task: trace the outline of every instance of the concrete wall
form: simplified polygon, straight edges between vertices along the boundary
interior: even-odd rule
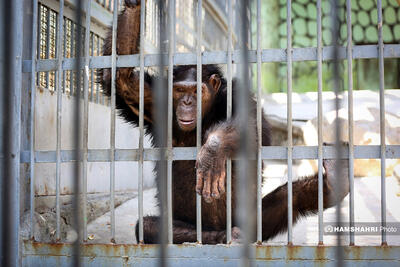
[[[56,149],[57,95],[47,90],[42,90],[38,89],[36,96],[35,150],[40,151],[53,151]],[[110,128],[111,114],[110,107],[94,103],[89,102],[89,136],[88,143],[89,149],[106,149],[110,148]],[[110,182],[110,163],[104,162],[88,162],[88,193],[105,193],[109,192]],[[35,166],[35,194],[44,196],[55,194],[56,168],[56,163],[37,163]],[[136,162],[116,162],[115,191],[128,191],[137,190],[138,173]],[[61,144],[62,150],[69,150],[73,149],[73,118],[74,98],[63,94],[62,101]],[[138,148],[139,136],[139,131],[117,117],[116,122],[116,148],[127,149]],[[61,163],[60,190],[61,194],[70,194],[72,191],[73,163]],[[144,167],[144,186],[149,187],[154,186],[153,162],[145,162]],[[149,139],[145,136],[145,142],[144,147],[150,147]]]

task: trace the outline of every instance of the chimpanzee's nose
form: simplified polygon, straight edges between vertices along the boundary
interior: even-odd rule
[[[185,95],[183,99],[183,103],[186,105],[191,105],[192,103],[192,97],[191,97],[187,95]]]

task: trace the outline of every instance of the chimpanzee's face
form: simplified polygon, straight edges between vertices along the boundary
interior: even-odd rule
[[[174,110],[179,128],[184,131],[191,131],[195,129],[197,124],[197,85],[196,78],[194,74],[194,69],[189,69],[184,79],[178,81],[174,81],[173,88]],[[202,91],[202,118],[209,111],[220,86],[221,82],[217,74],[213,74],[207,82],[203,81],[201,85]]]

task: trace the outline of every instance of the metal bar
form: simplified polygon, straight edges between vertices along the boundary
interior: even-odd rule
[[[91,74],[90,85],[90,99],[91,103],[93,101],[94,89],[94,70],[92,69],[90,69]],[[91,51],[90,54],[92,58],[94,55],[94,33],[92,33],[90,37],[91,49]]]
[[[81,266],[80,255],[81,257],[80,245],[81,239],[81,210],[80,208],[81,200],[80,196],[81,192],[82,170],[81,166],[82,154],[81,147],[82,149],[82,134],[80,129],[81,123],[81,92],[80,88],[81,84],[81,53],[82,25],[83,5],[82,0],[78,0],[75,12],[75,18],[77,30],[75,53],[77,59],[75,67],[76,72],[75,87],[76,89],[74,102],[74,121],[75,123],[74,128],[73,141],[75,157],[77,160],[74,165],[74,180],[73,178],[74,196],[72,201],[73,207],[74,229],[76,229],[77,235],[73,248],[73,266]]]
[[[71,70],[73,70],[77,65],[78,59],[76,59],[76,55],[74,51],[75,47],[76,47],[75,44],[75,23],[71,21],[71,37],[70,56],[75,58],[75,60],[71,67]],[[71,96],[74,95],[75,85],[75,76],[73,71],[70,72],[70,94]],[[66,61],[66,59],[65,58],[64,61],[64,65]],[[78,66],[80,66],[79,64]]]
[[[56,123],[57,127],[56,132],[56,238],[59,242],[61,236],[60,221],[61,216],[60,209],[60,187],[61,165],[61,138],[62,106],[62,99],[61,80],[63,72],[62,69],[63,56],[62,52],[61,47],[64,41],[63,37],[63,21],[64,1],[60,0],[59,6],[59,10],[58,35],[57,34],[58,42],[57,56],[58,64],[58,72],[57,70],[58,77],[56,86],[57,94],[57,119]]]
[[[275,266],[299,266],[299,261],[301,261],[301,266],[311,266],[315,265],[326,266],[334,266],[336,260],[335,255],[335,246],[324,246],[323,248],[316,246],[265,246],[251,245],[251,252],[258,257],[253,261],[255,266],[265,266],[273,262]],[[83,244],[83,255],[85,260],[86,266],[95,267],[100,265],[109,266],[122,266],[126,260],[128,254],[130,265],[138,265],[153,266],[157,263],[158,257],[158,245],[145,245],[141,246],[132,244]],[[204,245],[199,250],[199,246],[187,245],[170,245],[169,250],[170,254],[169,261],[171,265],[196,266],[213,266],[218,265],[237,266],[241,256],[240,251],[242,246],[226,246]],[[345,250],[345,259],[349,266],[361,266],[398,266],[399,260],[400,246],[390,246],[386,247],[378,246],[364,246],[362,247],[347,247]],[[65,265],[71,262],[70,251],[71,245],[67,244],[57,247],[57,254],[51,253],[54,249],[54,245],[42,243],[38,244],[31,241],[24,241],[23,245],[26,252],[22,262],[32,266],[54,266],[57,261]]]
[[[339,62],[339,38],[340,34],[339,7],[339,1],[335,0],[331,0],[330,5],[332,10],[331,13],[332,37],[332,44],[334,48],[333,54],[334,58],[333,63],[333,84],[335,96],[335,108],[336,112],[335,121],[335,144],[336,156],[335,160],[336,164],[334,172],[334,177],[340,177],[342,172],[342,166],[340,158],[342,147],[341,143],[342,141],[341,135],[342,131],[341,129],[342,127],[341,122],[339,118],[339,110],[341,105],[341,101],[339,95],[341,91],[341,78]],[[344,254],[342,246],[342,242],[340,233],[338,232],[336,236],[336,256],[337,260],[336,265],[338,266],[344,266]],[[341,202],[338,202],[335,207],[336,211],[336,222],[338,226],[342,226],[341,206]],[[338,194],[340,187],[339,182],[333,184],[334,199],[338,199],[337,198],[336,194]]]
[[[385,105],[384,70],[384,66],[383,47],[384,49],[382,26],[383,28],[382,13],[382,0],[377,0],[378,24],[378,51],[379,59],[378,57],[379,65],[379,95],[380,117],[380,144],[381,148],[380,152],[381,156],[381,219],[382,227],[386,227],[386,183],[385,179],[386,175],[386,160],[385,153],[386,149],[385,136],[386,138],[385,129]],[[382,230],[382,245],[387,245],[386,232]]]
[[[262,120],[261,97],[261,77],[262,73],[261,70],[261,0],[257,0],[257,62],[257,135],[258,139],[257,160],[257,243],[261,244],[262,242],[262,188],[262,161],[261,157],[262,139]]]
[[[140,57],[139,96],[139,152],[138,175],[138,194],[139,226],[139,232],[138,243],[141,244],[143,243],[143,157],[144,151],[143,147],[144,133],[144,53],[145,17],[145,3],[141,4],[140,17]]]
[[[86,242],[87,240],[87,188],[88,160],[88,140],[89,136],[88,132],[89,116],[89,105],[88,101],[89,87],[89,68],[90,56],[89,52],[90,44],[90,32],[91,10],[91,0],[86,0],[85,17],[85,27],[84,58],[85,56],[84,62],[85,66],[84,71],[83,91],[84,95],[83,134],[83,166],[82,164],[83,177],[82,184],[83,182],[82,191],[82,202],[81,206],[83,209],[82,217],[83,215],[83,241]]]
[[[292,37],[291,6],[291,0],[287,0],[287,21],[286,19],[287,26],[287,130],[288,134],[287,153],[287,163],[288,181],[287,185],[288,189],[288,245],[292,245],[292,226],[293,222],[292,191],[292,159],[293,147],[292,124]]]
[[[322,78],[322,24],[321,20],[322,16],[321,4],[321,0],[317,0],[317,53],[318,85],[318,244],[323,246],[323,171],[322,173],[323,167],[322,163],[323,159],[323,140],[322,125],[323,117],[322,94],[322,85],[323,87]]]
[[[347,17],[346,21],[347,25],[347,58],[348,94],[348,115],[349,153],[349,184],[350,196],[349,207],[350,227],[354,227],[354,138],[353,129],[354,125],[353,112],[353,76],[352,47],[352,29],[351,6],[351,0],[346,0],[346,13]],[[354,245],[354,232],[350,232],[350,246]]]
[[[37,47],[37,51],[36,64],[36,68],[37,74],[36,72],[37,80],[37,86],[40,86],[40,74],[37,69],[38,65],[38,62],[41,58],[41,38],[42,40],[41,31],[41,19],[42,13],[41,11],[43,7],[39,2],[38,13],[38,23],[37,40],[38,38]],[[29,63],[30,67],[32,63]]]
[[[51,13],[50,8],[46,7],[47,13],[47,18],[46,25],[47,23],[46,32],[46,46],[45,57],[46,59],[50,59],[50,52],[49,54],[50,46],[50,21]],[[45,76],[46,84],[46,88],[49,89],[49,72],[46,72]]]
[[[35,199],[35,187],[34,189],[35,181],[35,161],[34,157],[35,147],[35,113],[36,79],[36,70],[35,72],[36,64],[36,59],[37,37],[38,13],[38,4],[37,0],[32,0],[32,44],[31,49],[32,71],[30,76],[31,80],[30,88],[31,90],[31,95],[30,110],[31,108],[30,121],[30,153],[31,151],[30,160],[30,237],[34,240],[34,221]]]
[[[242,235],[241,266],[250,266],[250,248],[249,244],[253,236],[254,231],[253,226],[254,220],[253,215],[255,211],[254,203],[248,197],[255,192],[250,193],[250,186],[248,181],[256,181],[255,165],[249,163],[252,148],[250,147],[250,143],[248,131],[249,127],[249,103],[251,87],[248,59],[248,49],[247,45],[249,41],[249,19],[248,15],[249,5],[249,1],[242,1],[239,5],[237,15],[237,21],[240,22],[239,33],[239,38],[242,57],[238,75],[239,89],[235,104],[238,107],[237,114],[239,124],[238,129],[240,135],[238,155],[239,159],[236,166],[237,180],[237,203],[236,216]]]
[[[2,168],[1,173],[1,210],[2,214],[0,224],[2,228],[0,236],[1,260],[3,266],[19,266],[21,262],[19,227],[20,217],[20,158],[14,155],[20,154],[21,124],[21,110],[22,68],[23,32],[23,27],[24,9],[22,0],[4,1],[1,3],[2,17],[0,34],[2,34],[1,55],[2,62],[1,71],[1,102],[2,111],[0,120],[2,128],[1,136],[3,156],[1,159]]]
[[[167,228],[168,224],[167,219],[167,194],[166,190],[167,186],[167,168],[166,155],[168,125],[167,121],[168,117],[168,92],[164,89],[168,86],[164,77],[164,67],[166,64],[163,57],[159,56],[157,64],[158,76],[156,79],[155,102],[156,110],[155,125],[156,134],[155,138],[156,144],[159,148],[159,156],[162,156],[162,160],[157,163],[157,170],[158,178],[157,176],[160,210],[160,218],[158,226],[159,232],[159,255],[160,259],[159,266],[166,266],[168,230]],[[166,39],[166,33],[164,28],[165,22],[163,14],[165,7],[165,1],[158,0],[157,3],[158,8],[156,8],[158,21],[157,20],[158,32],[158,37],[157,42],[160,56],[163,49],[163,45]]]
[[[168,4],[169,4],[169,37],[168,70],[168,113],[167,146],[168,150],[167,154],[168,158],[167,165],[167,207],[168,235],[168,239],[167,237],[168,244],[173,244],[173,225],[172,202],[172,141],[173,111],[173,60],[175,49],[175,0],[170,0]]]
[[[232,4],[232,0],[228,0],[228,43],[227,60],[228,58],[227,67],[227,118],[230,119],[232,115],[232,48],[233,50],[232,43],[232,28],[233,22],[232,24],[233,17]],[[231,244],[232,215],[232,209],[231,205],[232,201],[232,174],[231,176],[232,170],[232,163],[231,158],[227,158],[227,171],[226,192],[227,224],[226,237],[227,235],[227,244]]]
[[[354,146],[354,159],[380,159],[380,145],[364,145],[362,146]],[[287,148],[278,146],[264,146],[261,150],[261,158],[264,160],[283,160],[287,159]],[[304,159],[318,159],[318,146],[293,146],[293,160]],[[172,147],[172,160],[196,160],[197,147]],[[110,149],[88,149],[88,162],[110,162]],[[139,161],[139,149],[116,149],[115,161]],[[56,162],[56,151],[35,151],[35,163]],[[158,161],[165,158],[159,155],[159,148],[150,149],[144,149],[144,161]],[[386,145],[386,150],[385,154],[387,159],[395,159],[400,158],[400,145]],[[70,162],[75,161],[74,153],[70,150],[61,150],[61,162]],[[323,159],[333,159],[337,156],[335,150],[330,146],[323,146]],[[20,153],[21,163],[30,163],[30,151],[23,151]],[[348,148],[343,146],[340,159],[348,159],[349,155]]]
[[[112,57],[111,55],[112,62],[111,71],[112,75],[111,80],[111,122],[110,145],[111,158],[110,165],[110,214],[111,236],[111,242],[115,244],[115,204],[114,200],[115,186],[115,138],[116,108],[116,90],[115,86],[116,72],[116,60],[117,54],[116,48],[117,28],[118,6],[118,1],[114,1],[113,13],[112,36]]]
[[[63,17],[63,20],[63,53],[63,58],[66,58],[66,41],[67,37],[66,32],[67,31],[66,24]],[[63,77],[63,82],[62,87],[63,93],[66,93],[66,72],[62,70],[62,66],[61,65],[61,69]],[[36,71],[31,71],[34,72]]]
[[[196,142],[197,152],[199,152],[202,145],[202,124],[201,126],[202,118],[202,58],[202,47],[201,49],[202,41],[202,0],[198,0],[197,5],[197,16],[196,20],[197,30],[197,87],[197,117],[196,138]],[[202,223],[201,201],[202,199],[200,194],[196,194],[196,221],[197,239],[197,243],[202,243]]]
[[[99,101],[100,89],[99,83],[96,83],[96,102],[98,105]],[[96,56],[99,56],[100,54],[100,37],[98,37],[97,40],[97,51]],[[93,62],[93,57],[92,60]]]
[[[317,48],[292,48],[292,62],[303,61],[317,61],[318,57]],[[262,63],[277,62],[286,62],[287,58],[286,49],[262,49],[261,58]],[[226,51],[203,51],[201,60],[203,64],[227,64],[228,60]],[[361,45],[359,46],[353,46],[353,59],[363,59],[378,58],[378,54],[376,45]],[[191,65],[196,64],[197,59],[196,54],[188,53],[176,53],[174,57],[174,65]],[[117,67],[139,67],[139,55],[120,55],[117,60]],[[111,68],[111,56],[97,56],[92,59],[89,68]],[[383,49],[383,58],[400,58],[400,44],[386,44]],[[57,70],[57,61],[53,59],[44,59],[37,62],[37,71],[46,71]],[[330,46],[322,48],[322,61],[328,61],[333,60],[333,47]],[[145,67],[157,66],[157,62],[158,54],[145,55]],[[74,68],[76,59],[69,58],[64,60],[63,70],[71,70]],[[347,60],[346,47],[338,47],[339,52],[338,59],[343,60]],[[236,50],[232,52],[232,62],[236,64],[240,62],[240,52]],[[23,60],[23,72],[30,72],[31,60]],[[256,51],[249,51],[249,63],[256,63]],[[163,61],[167,61],[167,55],[163,55]]]

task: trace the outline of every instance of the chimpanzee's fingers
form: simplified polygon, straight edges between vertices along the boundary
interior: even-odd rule
[[[221,194],[225,193],[225,189],[226,173],[226,160],[223,160],[221,166],[220,170],[220,174],[218,178],[218,189],[220,194]]]
[[[205,202],[210,203],[212,202],[211,193],[211,178],[212,172],[208,171],[205,173],[204,182],[202,193],[202,195],[205,201]]]
[[[203,172],[202,172],[198,170],[196,172],[197,179],[196,184],[196,192],[201,195],[202,194],[204,179]]]
[[[220,194],[218,188],[218,184],[220,173],[220,169],[219,171],[220,165],[218,160],[213,164],[212,179],[212,188],[211,197],[216,198],[214,199],[218,199],[220,198]]]

